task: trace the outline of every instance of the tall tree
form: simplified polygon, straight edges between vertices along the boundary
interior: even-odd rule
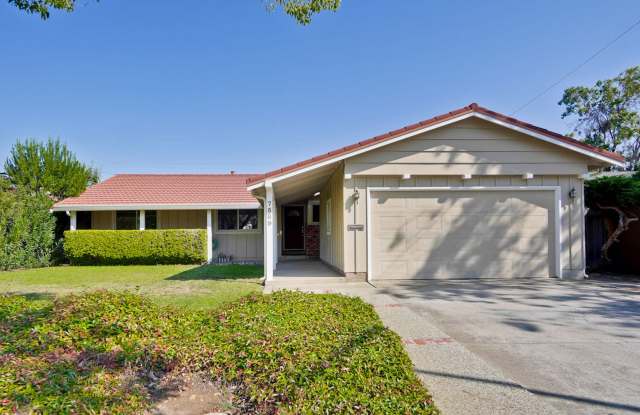
[[[597,81],[593,87],[578,86],[566,89],[559,104],[565,107],[562,118],[571,117],[577,117],[577,123],[573,133],[588,143],[612,151],[618,151],[626,156],[630,169],[637,170],[640,166],[640,65],[628,69],[611,79]]]
[[[97,170],[80,162],[64,143],[59,140],[49,139],[45,144],[34,140],[18,141],[12,149],[4,165],[7,177],[14,186],[20,187],[32,192],[45,192],[55,199],[60,199],[80,194],[89,185],[96,183],[99,179]]]
[[[325,10],[332,11],[336,11],[340,6],[342,0],[265,0],[269,10],[281,8],[290,16],[294,18],[299,24],[306,25],[310,23],[312,16]],[[76,0],[8,0],[9,3],[26,12],[39,15],[43,19],[49,18],[51,9],[55,9],[68,12],[72,12],[75,8]]]
[[[586,200],[587,207],[608,211],[617,216],[616,227],[601,248],[602,257],[608,262],[610,261],[609,254],[609,250],[615,242],[618,242],[621,234],[627,231],[632,223],[640,220],[640,172],[636,172],[632,177],[619,176],[607,177],[603,177],[585,182]]]

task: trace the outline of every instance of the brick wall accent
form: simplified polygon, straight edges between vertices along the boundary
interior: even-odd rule
[[[310,257],[319,257],[320,245],[320,239],[319,237],[320,229],[319,225],[307,225],[305,229],[305,239],[306,255]]]

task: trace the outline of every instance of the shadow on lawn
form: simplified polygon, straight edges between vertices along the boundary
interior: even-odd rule
[[[167,280],[176,280],[180,281],[193,280],[254,280],[263,277],[263,267],[259,265],[233,264],[226,264],[224,265],[204,265],[178,273],[167,278]]]
[[[12,296],[19,296],[24,298],[30,301],[53,301],[56,297],[55,293],[45,292],[26,292],[28,293],[20,292],[6,292],[1,295]]]

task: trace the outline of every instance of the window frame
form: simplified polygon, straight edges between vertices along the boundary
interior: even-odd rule
[[[311,200],[313,201],[309,201],[307,209],[308,214],[307,215],[307,224],[314,225],[319,225],[320,223],[320,219],[321,215],[320,210],[320,205],[321,205],[319,200]],[[313,211],[316,206],[318,209],[318,220],[316,221],[313,220]]]
[[[262,209],[244,209],[216,209],[214,232],[218,234],[236,234],[241,233],[245,234],[250,233],[262,233],[262,217],[261,213]],[[240,229],[240,216],[239,211],[246,211],[250,211],[255,210],[257,217],[257,228],[253,229]],[[219,216],[221,211],[235,211],[236,225],[235,229],[219,229],[220,223]]]

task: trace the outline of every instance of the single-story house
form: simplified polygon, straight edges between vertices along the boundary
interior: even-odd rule
[[[583,179],[588,172],[607,166],[624,166],[624,157],[473,104],[264,174],[225,174],[117,175],[86,190],[82,195],[57,202],[53,210],[69,212],[72,230],[83,228],[100,229],[207,228],[209,261],[223,255],[239,260],[264,262],[266,280],[278,275],[279,263],[294,256],[316,257],[340,275],[361,277],[369,280],[396,279],[532,278],[536,277],[583,278],[585,263]]]

